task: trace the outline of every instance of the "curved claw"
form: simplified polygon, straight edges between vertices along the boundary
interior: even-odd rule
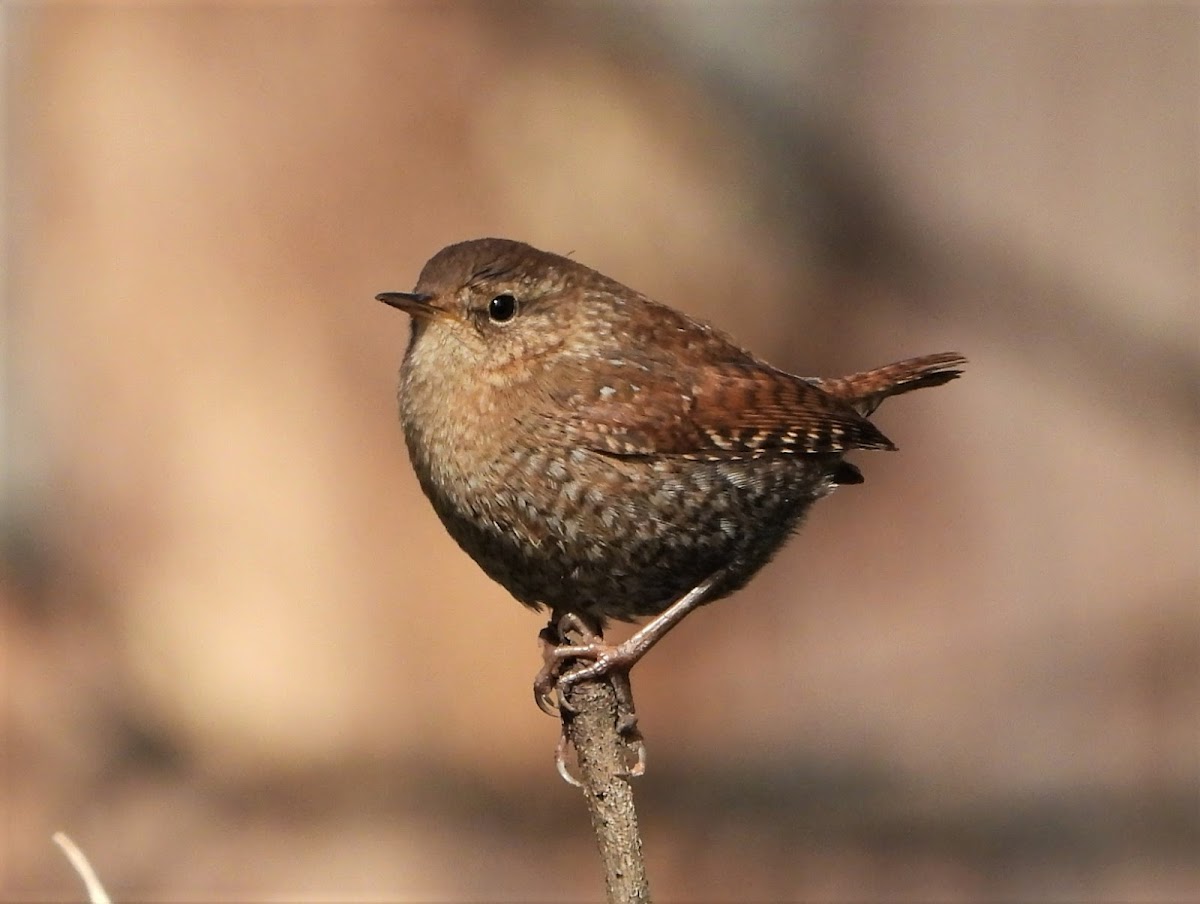
[[[545,629],[541,638],[543,642],[543,665],[535,676],[532,687],[535,702],[539,708],[548,715],[558,717],[558,708],[552,697],[563,664],[553,656],[552,652],[555,648],[552,641],[547,638]]]
[[[647,761],[647,749],[644,740],[639,737],[637,740],[631,743],[636,745],[636,753],[637,759],[636,763],[627,770],[626,776],[632,778],[641,776],[645,774]]]
[[[565,724],[560,734],[559,740],[556,746],[555,757],[556,768],[561,778],[568,784],[577,788],[583,789],[583,785],[570,771],[566,762],[566,749],[570,743]]]
[[[568,684],[564,685],[561,678],[555,686],[555,693],[558,703],[558,714],[565,716],[573,716],[577,714],[578,710],[570,701],[567,695],[572,685]]]
[[[546,714],[552,717],[558,717],[561,713],[552,695],[555,685],[552,678],[544,682],[540,673],[533,683],[533,692],[536,705]]]

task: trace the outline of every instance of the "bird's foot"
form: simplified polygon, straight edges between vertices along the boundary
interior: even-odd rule
[[[536,703],[543,711],[562,719],[562,732],[556,750],[556,766],[563,779],[573,785],[580,785],[568,767],[566,757],[570,742],[568,728],[576,710],[569,700],[569,692],[581,682],[609,678],[616,700],[616,730],[628,747],[631,763],[627,772],[628,776],[640,776],[645,772],[646,748],[638,724],[628,670],[641,654],[630,657],[624,644],[612,645],[605,643],[600,630],[575,613],[555,614],[539,635],[543,649],[543,665],[535,678],[533,688]],[[570,665],[584,659],[588,664]]]
[[[539,634],[542,650],[543,664],[534,679],[533,686],[535,701],[541,710],[552,717],[559,717],[565,698],[559,695],[557,703],[553,696],[568,661],[576,657],[561,651],[585,649],[603,645],[603,638],[598,628],[589,624],[580,616],[574,613],[560,613],[555,611]],[[573,634],[578,636],[579,644],[573,644],[567,640]]]

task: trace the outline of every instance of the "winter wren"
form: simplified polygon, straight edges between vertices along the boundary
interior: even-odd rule
[[[840,485],[862,482],[862,475],[842,457],[851,450],[896,448],[867,418],[885,397],[956,379],[965,360],[955,353],[925,356],[838,379],[803,378],[775,369],[708,327],[570,259],[509,240],[481,239],[448,246],[425,264],[413,293],[383,293],[377,298],[413,316],[412,335],[400,370],[400,411],[410,456],[422,488],[451,536],[492,577],[524,604],[602,622],[657,615],[690,595],[689,609],[742,588],[786,540],[811,504]]]

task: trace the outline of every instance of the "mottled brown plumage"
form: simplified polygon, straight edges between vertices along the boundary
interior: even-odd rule
[[[570,259],[507,240],[483,239],[445,247],[426,264],[413,293],[384,293],[378,298],[413,315],[413,333],[401,368],[400,407],[408,448],[421,485],[450,534],[487,573],[527,605],[604,620],[656,615],[706,580],[705,603],[742,587],[786,540],[811,504],[841,484],[862,482],[861,473],[842,456],[855,449],[895,449],[867,417],[885,397],[957,378],[964,359],[955,354],[928,355],[840,379],[803,379],[771,367],[715,331]]]

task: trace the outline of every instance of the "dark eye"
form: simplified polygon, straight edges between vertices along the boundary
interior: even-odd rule
[[[489,302],[488,313],[492,321],[502,323],[510,320],[515,316],[517,309],[517,300],[512,294],[501,294],[496,296]]]

